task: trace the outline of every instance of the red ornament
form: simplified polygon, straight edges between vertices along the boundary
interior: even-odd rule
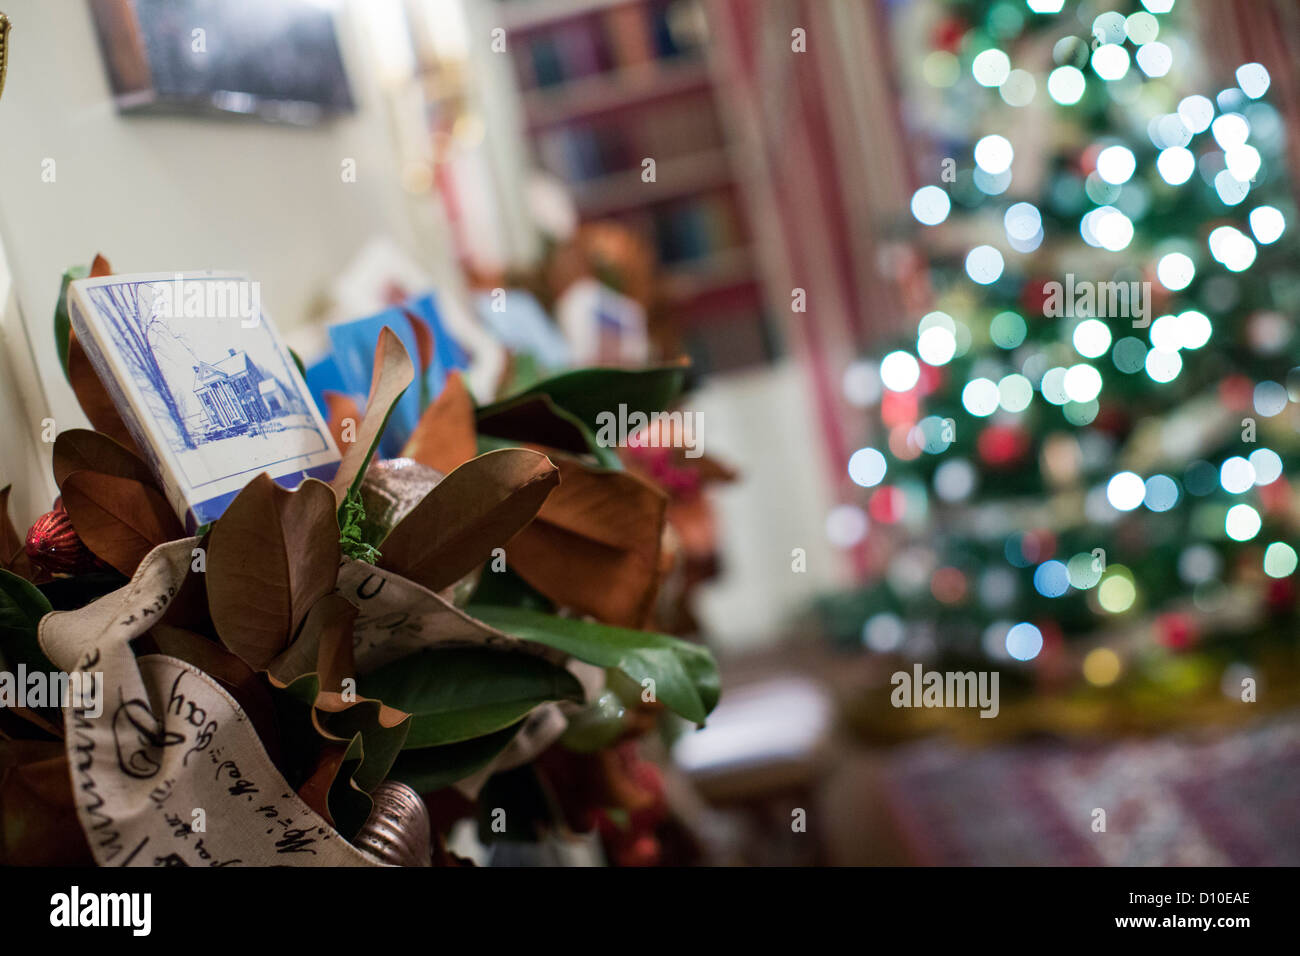
[[[1158,616],[1156,621],[1157,639],[1161,644],[1173,650],[1184,650],[1196,642],[1198,635],[1198,628],[1196,620],[1192,615],[1180,612],[1167,612]]]
[[[933,29],[931,42],[934,49],[955,53],[960,46],[963,38],[968,30],[967,24],[957,17],[949,17],[940,21]]]
[[[1219,398],[1224,407],[1231,411],[1243,412],[1251,408],[1253,401],[1254,383],[1246,376],[1237,374],[1226,377],[1219,385]]]
[[[25,544],[26,554],[34,564],[52,574],[73,574],[91,570],[101,566],[99,561],[78,536],[66,511],[61,504],[56,504],[55,509],[41,516],[29,529]]]
[[[992,425],[982,430],[977,439],[977,449],[981,459],[991,468],[1005,468],[1013,466],[1021,462],[1027,453],[1029,444],[1025,431],[1018,426],[1002,425]]]

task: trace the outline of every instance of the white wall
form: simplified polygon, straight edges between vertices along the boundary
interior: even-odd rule
[[[701,588],[695,609],[712,646],[729,651],[754,650],[783,636],[790,615],[800,609],[816,594],[845,583],[845,562],[825,538],[825,518],[832,505],[829,480],[803,372],[789,359],[770,368],[715,378],[689,401],[688,407],[704,414],[704,450],[740,471],[740,480],[713,493],[717,506],[723,576]],[[792,549],[806,551],[807,572],[792,571]]]
[[[413,212],[392,151],[391,108],[374,77],[364,12],[367,0],[351,0],[341,5],[338,31],[358,112],[316,128],[293,128],[240,119],[121,116],[114,108],[88,5],[82,0],[4,0],[3,7],[13,23],[8,81],[0,105],[0,238],[7,251],[18,313],[11,302],[0,326],[9,367],[0,361],[0,484],[28,482],[26,455],[16,455],[18,428],[36,436],[41,418],[52,414],[60,430],[85,424],[59,367],[50,328],[62,270],[104,252],[117,272],[229,269],[244,270],[262,282],[262,303],[282,330],[302,324],[316,295],[368,237],[391,233],[438,276],[450,258]],[[26,408],[15,407],[16,367],[34,362],[37,376],[24,376],[36,392],[26,396]],[[345,157],[357,160],[357,182],[344,184],[340,172]],[[42,162],[55,160],[55,182],[42,182]],[[48,472],[48,447],[41,467]]]

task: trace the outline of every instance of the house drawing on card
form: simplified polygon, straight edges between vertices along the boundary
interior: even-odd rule
[[[242,432],[251,425],[277,418],[291,411],[283,387],[277,379],[264,373],[246,354],[231,348],[225,358],[215,362],[201,362],[193,367],[195,378],[193,390],[203,409],[209,432]]]

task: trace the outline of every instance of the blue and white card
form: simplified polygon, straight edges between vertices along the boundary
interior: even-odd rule
[[[189,530],[217,519],[246,483],[264,470],[280,485],[293,489],[308,476],[330,480],[342,458],[293,359],[261,307],[260,284],[241,274],[205,272],[122,275],[73,281],[69,292],[70,320],[77,337],[140,449],[147,457],[173,507]]]

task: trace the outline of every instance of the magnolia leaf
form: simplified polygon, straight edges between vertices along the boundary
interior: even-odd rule
[[[212,528],[207,558],[206,584],[213,623],[224,644],[256,669],[264,669],[288,646],[314,603],[334,589],[341,555],[333,494],[324,483],[309,478],[291,493],[262,472],[241,491]]]
[[[0,651],[9,667],[25,664],[29,670],[52,671],[53,667],[41,649],[37,638],[38,626],[41,618],[52,610],[50,602],[40,590],[28,581],[9,571],[0,570]]]
[[[396,759],[389,774],[389,779],[405,783],[422,795],[443,789],[469,777],[486,766],[508,747],[522,726],[521,722],[490,734],[443,746],[404,750]]]
[[[358,612],[352,604],[336,594],[329,594],[317,601],[308,612],[300,636],[267,667],[268,671],[278,680],[286,685],[309,673],[317,674],[322,690],[341,692],[343,679],[355,677],[355,666],[353,654],[353,624]]]
[[[70,381],[68,365],[71,328],[68,305],[68,293],[71,282],[88,276],[90,270],[85,266],[74,266],[64,272],[54,315],[53,326],[56,348],[61,367]]]
[[[436,354],[436,341],[429,324],[421,317],[408,309],[403,308],[402,311],[410,326],[416,342],[418,367],[419,395],[419,403],[421,408],[425,407],[429,400],[429,382],[427,373],[434,361]]]
[[[341,464],[331,484],[338,508],[352,488],[359,484],[387,423],[393,407],[414,378],[414,368],[410,357],[391,328],[385,327],[381,331],[375,355],[371,386],[364,415],[357,426],[356,440],[347,446]]]
[[[379,566],[396,572],[436,592],[453,583],[490,557],[494,548],[504,545],[531,521],[559,481],[559,472],[546,456],[526,449],[503,449],[474,458],[451,471],[390,531],[381,544]]]
[[[55,439],[53,451],[53,474],[57,486],[61,488],[66,477],[76,471],[95,472],[136,481],[157,488],[157,482],[147,464],[136,454],[107,435],[86,429],[70,429],[60,433]]]
[[[446,475],[476,454],[476,437],[473,399],[465,386],[459,371],[453,371],[448,375],[445,385],[436,399],[425,408],[402,454]]]
[[[445,745],[493,733],[519,722],[538,705],[555,700],[583,701],[583,687],[572,673],[533,654],[469,647],[425,650],[384,666],[366,675],[361,682],[364,692],[412,715],[412,724],[404,749]]]
[[[90,866],[94,861],[78,817],[72,789],[72,776],[64,744],[60,742],[16,740],[0,742],[0,866]]]
[[[610,624],[633,627],[642,625],[649,612],[659,583],[659,561],[666,497],[649,483],[630,474],[592,468],[574,460],[556,456],[561,482],[549,497],[532,523],[512,540],[508,553],[509,564],[528,584],[561,606],[570,607]]]
[[[360,409],[352,397],[339,392],[326,390],[322,393],[326,404],[325,416],[332,436],[338,448],[343,450],[356,440],[355,430],[360,427],[362,417]],[[350,419],[353,435],[345,437],[345,425]]]
[[[121,417],[111,397],[100,380],[83,348],[73,332],[69,338],[68,371],[69,380],[80,406],[95,430],[105,434],[133,452],[137,452],[138,448]]]
[[[286,757],[298,764],[303,781],[297,792],[315,811],[320,812],[347,838],[351,838],[367,818],[372,805],[368,793],[386,778],[410,728],[410,716],[377,701],[361,698],[353,702],[344,701],[340,695],[321,690],[320,676],[312,672],[286,684],[271,678],[287,739]]]
[[[20,535],[10,519],[8,506],[12,485],[7,485],[0,489],[0,569],[8,570],[30,581],[36,574],[26,553],[24,537]]]
[[[159,545],[184,536],[184,530],[166,499],[153,487],[137,480],[89,471],[76,471],[64,476],[61,488],[63,503],[76,532],[91,552],[124,575],[131,576],[144,556]]]
[[[538,383],[518,394],[480,409],[480,416],[491,416],[503,407],[525,396],[545,394],[558,406],[575,416],[595,433],[599,430],[601,413],[619,414],[619,405],[626,406],[626,413],[641,412],[647,415],[666,409],[681,392],[685,384],[689,364],[684,362],[642,369],[592,368],[566,372]]]
[[[686,719],[701,724],[717,702],[720,691],[718,672],[711,654],[705,648],[662,634],[618,628],[572,618],[562,618],[526,609],[472,605],[469,612],[485,624],[517,638],[551,647],[596,666],[617,669],[645,688],[647,679],[652,680],[656,699]]]
[[[477,426],[480,434],[526,443],[541,445],[578,455],[591,453],[603,467],[618,470],[622,465],[615,448],[600,445],[591,430],[576,416],[560,407],[545,394],[531,394],[514,400],[496,404],[478,413]]]

